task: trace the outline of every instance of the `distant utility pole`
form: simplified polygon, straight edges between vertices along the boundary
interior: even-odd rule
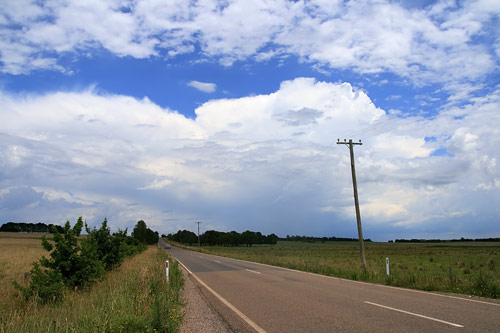
[[[341,142],[338,138],[337,144],[344,144],[349,146],[351,163],[351,168],[353,185],[355,206],[356,216],[357,221],[358,235],[360,246],[360,253],[362,265],[364,270],[366,270],[366,264],[364,244],[362,229],[358,197],[356,176],[355,167],[354,155],[353,146],[356,145],[362,145],[361,140],[359,140],[359,143],[353,143],[352,138],[347,142],[344,138],[344,142]]]
[[[199,232],[200,224],[203,222],[195,222],[198,226],[198,245],[200,248],[200,236]]]

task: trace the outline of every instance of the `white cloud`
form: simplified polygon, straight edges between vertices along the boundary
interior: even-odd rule
[[[337,138],[362,138],[364,144],[355,149],[363,221],[368,237],[380,239],[423,230],[436,234],[453,231],[452,237],[475,232],[466,220],[476,221],[476,232],[498,233],[498,208],[490,203],[500,199],[498,149],[500,142],[499,91],[478,99],[462,107],[449,107],[431,119],[394,117],[375,107],[365,92],[355,91],[349,83],[338,84],[319,82],[307,77],[283,82],[278,90],[270,94],[234,99],[211,100],[196,109],[196,119],[190,119],[145,100],[115,95],[99,95],[92,90],[21,97],[0,93],[1,114],[0,131],[0,216],[2,220],[21,219],[64,221],[82,215],[96,223],[106,217],[117,227],[130,227],[139,219],[151,220],[162,233],[189,227],[195,219],[237,230],[252,228],[263,232],[355,235],[353,222],[352,191],[348,151],[335,144]],[[447,149],[451,156],[431,156],[432,152],[439,148]]]
[[[283,0],[269,3],[241,0],[230,1],[223,4],[215,0],[188,2],[183,0],[166,2],[157,0],[131,1],[72,1],[67,3],[51,2],[41,6],[37,1],[6,1],[0,13],[0,22],[4,22],[0,35],[2,72],[15,74],[26,73],[38,69],[64,70],[58,62],[60,56],[69,53],[87,53],[102,47],[117,55],[139,58],[171,56],[201,50],[200,57],[213,57],[224,66],[230,66],[237,60],[255,59],[259,61],[291,54],[297,55],[317,69],[333,68],[350,69],[362,73],[392,72],[400,76],[409,78],[419,85],[468,81],[482,78],[496,68],[499,32],[494,25],[499,13],[496,3],[483,1],[468,1],[461,7],[440,2],[424,9],[405,9],[398,4],[384,1],[351,2],[325,1],[291,2]]]
[[[196,89],[200,91],[208,93],[212,93],[216,91],[216,84],[214,83],[208,83],[196,81],[190,81],[187,85]]]

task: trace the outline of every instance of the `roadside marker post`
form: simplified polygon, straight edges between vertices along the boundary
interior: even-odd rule
[[[387,256],[386,259],[386,275],[389,276],[390,276],[389,262],[389,258]]]
[[[166,280],[168,283],[169,279],[169,261],[167,260],[165,262],[166,276]]]

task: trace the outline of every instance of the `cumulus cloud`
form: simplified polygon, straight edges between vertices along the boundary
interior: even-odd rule
[[[212,93],[216,91],[216,84],[214,83],[208,83],[196,81],[190,81],[187,85],[196,89],[200,91],[208,93]]]
[[[356,236],[348,151],[335,144],[337,138],[361,138],[364,144],[355,148],[362,217],[368,238],[382,239],[426,232],[451,237],[473,234],[473,228],[466,221],[475,221],[485,233],[498,231],[498,209],[492,204],[500,196],[498,152],[500,91],[494,92],[460,107],[449,107],[431,119],[390,115],[373,104],[369,96],[346,83],[338,84],[317,81],[308,77],[286,81],[273,93],[235,99],[211,100],[196,108],[196,118],[190,119],[152,102],[119,95],[101,95],[92,90],[19,96],[1,93],[2,121],[0,125],[0,215],[2,220],[27,219],[58,223],[83,215],[89,222],[98,223],[106,216],[117,227],[132,227],[138,219],[145,219],[163,233],[190,227],[196,219],[206,221],[206,227],[243,231],[251,226],[261,232],[330,234]],[[446,149],[451,155],[436,156],[431,153],[438,149]]]
[[[286,1],[262,2],[239,0],[224,2],[212,1],[120,1],[51,2],[42,4],[36,1],[5,1],[0,12],[0,48],[1,70],[6,73],[19,74],[39,69],[68,70],[60,64],[59,58],[68,54],[88,54],[99,48],[103,48],[118,56],[169,58],[184,53],[190,53],[200,50],[202,55],[214,59],[224,66],[231,66],[235,61],[253,59],[257,62],[294,53],[313,67],[350,69],[362,73],[376,73],[386,71],[411,79],[415,84],[444,83],[475,80],[494,70],[498,59],[498,29],[494,28],[500,11],[494,2],[469,1],[461,5],[450,2],[440,2],[422,9],[408,9],[389,1],[363,1],[359,2],[323,1],[292,2]]]

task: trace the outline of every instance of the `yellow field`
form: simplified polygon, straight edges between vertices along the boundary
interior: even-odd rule
[[[41,241],[42,234],[11,233],[0,232],[0,309],[8,309],[16,299],[11,296],[15,291],[13,285],[13,281],[24,282],[24,273],[30,271],[33,262],[37,260],[43,255],[47,255],[47,251],[42,248]]]
[[[67,291],[62,303],[43,305],[30,302],[25,303],[19,298],[12,296],[15,291],[11,281],[23,282],[25,273],[31,269],[31,264],[43,255],[49,255],[41,246],[41,235],[0,233],[0,258],[1,262],[0,297],[0,332],[105,332],[134,332],[153,331],[153,327],[160,327],[164,331],[177,331],[182,319],[181,305],[178,292],[182,284],[182,276],[176,264],[172,266],[170,284],[165,283],[164,263],[166,259],[170,259],[164,250],[151,246],[145,251],[133,257],[125,259],[121,265],[106,275],[104,279],[87,290],[77,291]]]

